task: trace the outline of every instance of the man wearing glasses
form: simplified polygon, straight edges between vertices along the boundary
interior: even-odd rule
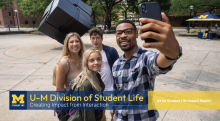
[[[158,21],[153,19],[145,18],[141,18],[139,22],[146,23],[145,25],[141,27],[139,31],[137,31],[136,27],[132,21],[128,20],[123,20],[118,23],[116,27],[116,41],[119,47],[124,51],[124,55],[118,58],[115,62],[112,69],[113,73],[114,80],[114,91],[124,91],[122,90],[130,91],[153,91],[154,87],[155,77],[160,74],[164,74],[172,69],[173,65],[176,61],[182,54],[181,48],[178,43],[176,39],[173,31],[168,19],[164,13],[162,13],[162,21]],[[159,116],[158,110],[116,110],[113,120],[116,121],[156,121]],[[155,52],[143,49],[140,47],[138,47],[136,38],[138,38],[138,34],[141,34],[141,39],[143,40],[147,38],[151,38],[156,40],[156,42],[146,43],[142,44],[144,48],[155,48],[159,50],[159,52]],[[153,30],[151,31],[144,32],[148,30]],[[152,31],[156,31],[157,32],[152,32]]]
[[[93,46],[93,47],[100,51],[102,56],[103,66],[102,66],[100,71],[98,72],[101,76],[101,78],[103,82],[105,85],[105,90],[103,91],[113,91],[113,81],[114,83],[112,72],[112,67],[114,63],[119,57],[118,53],[115,48],[107,46],[103,44],[102,45],[103,37],[103,33],[101,29],[97,28],[92,28],[89,32],[91,42]],[[105,110],[103,110],[103,116],[102,121],[106,121]],[[112,118],[113,118],[114,113],[113,110],[110,110]]]

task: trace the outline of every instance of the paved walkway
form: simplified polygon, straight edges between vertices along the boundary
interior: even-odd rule
[[[9,110],[9,91],[41,91],[43,90],[48,91],[55,90],[55,88],[52,84],[52,72],[55,65],[61,57],[62,49],[63,45],[52,39],[46,36],[26,34],[12,34],[8,35],[0,35],[0,108],[0,121],[43,121],[57,120],[57,118],[53,116],[53,111],[49,110]],[[220,39],[208,41],[204,39],[199,39],[196,37],[191,37],[191,38],[176,36],[183,49],[183,55],[175,65],[172,71],[165,75],[157,76],[155,84],[155,90],[178,91],[199,91],[220,90]],[[220,121],[220,110],[159,110],[160,116],[158,121]],[[103,43],[116,48],[120,55],[124,54],[117,45],[115,41],[115,34],[105,34]],[[82,38],[85,43],[87,48],[92,47],[89,39],[89,35],[85,34]],[[185,29],[175,28],[175,32],[185,31]],[[142,46],[143,42],[138,37],[138,45]],[[108,112],[108,121],[110,121],[110,116]],[[154,48],[150,50],[157,51]]]
[[[11,28],[10,27],[10,31],[28,31],[37,30],[37,28],[18,28],[20,29],[16,28]],[[8,28],[0,28],[0,32],[8,32],[9,30]]]

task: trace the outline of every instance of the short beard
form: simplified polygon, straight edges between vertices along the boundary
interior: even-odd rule
[[[128,51],[132,48],[128,47],[130,48],[124,48],[126,49],[121,48],[122,51]]]

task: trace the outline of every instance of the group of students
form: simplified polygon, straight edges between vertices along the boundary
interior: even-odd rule
[[[90,39],[93,47],[85,51],[85,46],[80,36],[76,33],[68,33],[64,41],[63,53],[59,63],[56,81],[56,91],[65,91],[66,88],[70,88],[69,85],[71,81],[75,83],[70,87],[76,91],[113,91],[113,82],[114,82],[112,74],[112,69],[113,63],[117,60],[119,56],[115,48],[107,46],[102,44],[103,38],[103,33],[101,29],[97,28],[94,28],[89,31]],[[100,116],[96,115],[96,111],[86,110],[82,112],[84,113],[79,113],[80,110],[75,112],[69,119],[73,121],[78,121],[79,115],[80,114],[83,114],[82,118],[86,121],[94,121],[98,120],[102,118],[102,121],[106,121],[105,115],[101,115],[106,112],[104,110],[103,113],[98,112]],[[111,115],[113,118],[113,111],[111,111]]]
[[[101,29],[104,33],[104,26],[102,26]],[[109,30],[108,26],[106,24],[106,30]]]
[[[163,21],[159,21],[145,18],[139,19],[143,23],[150,23],[141,27],[138,32],[134,23],[129,20],[123,20],[118,23],[116,27],[116,41],[118,45],[124,53],[120,58],[115,48],[102,44],[103,38],[103,31],[98,28],[94,28],[89,31],[90,38],[93,48],[85,50],[85,46],[80,36],[76,33],[69,33],[66,37],[64,41],[63,53],[59,63],[56,81],[56,91],[63,91],[67,88],[77,91],[121,91],[125,90],[130,91],[153,91],[154,87],[155,77],[160,74],[164,74],[171,70],[175,62],[182,54],[181,48],[178,43],[175,37],[171,26],[168,19],[164,13],[161,13]],[[155,121],[159,115],[156,110],[116,110],[111,112],[112,120],[117,121],[137,121],[135,120],[144,121],[148,120],[151,121]],[[76,110],[68,119],[68,121],[106,121],[105,111],[99,110]],[[155,48],[159,50],[158,52],[149,51],[138,47],[136,38],[138,38],[138,34],[141,34],[141,39],[152,38],[158,40],[154,43],[144,43],[143,48]],[[150,32],[142,33],[147,30],[153,30],[159,33]]]

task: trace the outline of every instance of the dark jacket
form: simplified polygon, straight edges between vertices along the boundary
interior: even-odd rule
[[[112,67],[114,63],[119,57],[118,53],[115,48],[107,46],[103,44],[103,50],[105,51],[109,65],[111,69],[112,72]]]
[[[103,114],[103,110],[77,110],[69,117],[68,121],[101,121]],[[92,86],[87,78],[80,87],[74,89],[74,91],[93,91]],[[99,75],[97,72],[97,76],[100,82],[100,85],[102,89],[101,91],[103,91],[105,87],[105,86],[102,80],[101,79],[100,73]],[[71,81],[68,88],[69,88],[69,91],[72,91],[72,86],[74,85],[74,81]]]

